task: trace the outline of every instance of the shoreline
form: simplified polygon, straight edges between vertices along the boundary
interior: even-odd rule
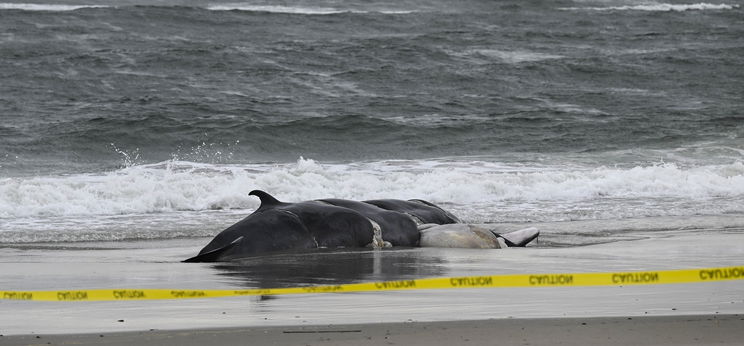
[[[608,222],[603,229],[618,228],[617,236],[628,240],[574,247],[493,249],[412,248],[393,251],[349,251],[280,255],[231,263],[209,264],[184,264],[179,261],[202,245],[200,239],[96,244],[77,248],[0,248],[0,289],[19,291],[97,289],[226,289],[233,290],[324,285],[446,277],[502,275],[533,273],[581,273],[657,271],[732,266],[740,266],[744,253],[744,232],[738,228],[723,231],[713,227],[646,232]],[[657,317],[662,320],[676,316],[715,316],[744,314],[744,279],[708,282],[642,285],[477,288],[385,291],[172,300],[74,301],[68,302],[0,300],[0,333],[5,335],[0,344],[9,343],[8,335],[113,335],[120,333],[145,333],[150,330],[216,331],[229,330],[232,335],[244,329],[317,326],[397,324],[413,321],[459,325],[452,320],[471,321],[553,319],[566,322],[575,319]],[[551,232],[566,232],[571,238],[596,233],[596,222],[557,229]],[[544,334],[545,325],[533,328],[536,335]],[[703,327],[693,323],[679,329]],[[49,341],[30,340],[39,345]]]
[[[562,318],[500,319],[458,321],[307,325],[291,325],[283,326],[218,328],[210,329],[157,330],[130,332],[0,336],[0,343],[7,346],[40,344],[63,345],[71,344],[82,345],[205,345],[228,345],[245,343],[248,339],[253,344],[310,345],[390,345],[394,344],[415,345],[493,345],[496,341],[500,345],[547,345],[570,344],[615,346],[615,345],[740,345],[744,332],[744,315],[735,314],[713,315],[702,315]]]

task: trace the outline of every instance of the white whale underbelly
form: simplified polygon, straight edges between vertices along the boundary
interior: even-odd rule
[[[464,224],[446,224],[444,225],[423,225],[419,227],[421,235],[420,242],[421,247],[471,248],[498,249],[507,247],[502,238],[497,236],[488,229],[476,225]]]

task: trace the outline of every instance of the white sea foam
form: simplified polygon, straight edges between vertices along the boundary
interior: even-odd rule
[[[615,6],[603,7],[576,7],[562,8],[562,10],[583,10],[606,11],[648,11],[667,12],[674,11],[678,12],[694,10],[730,10],[739,8],[739,5],[702,3],[688,4],[675,4],[663,3],[650,2],[634,5]]]
[[[555,59],[560,59],[564,56],[559,55],[535,52],[520,50],[508,50],[486,49],[474,49],[463,53],[457,52],[453,52],[452,55],[468,56],[472,57],[473,56],[489,59],[496,59],[509,64],[517,64],[527,62],[532,62]]]
[[[85,8],[106,8],[110,6],[98,5],[76,5],[54,4],[38,4],[16,3],[0,3],[0,10],[14,10],[37,11],[48,11],[52,12],[65,11],[72,11]]]
[[[0,181],[0,218],[49,217],[72,215],[117,215],[240,208],[257,208],[258,200],[247,194],[254,189],[262,189],[282,200],[295,201],[332,197],[362,200],[377,198],[423,198],[438,203],[463,206],[532,203],[570,204],[576,202],[596,203],[608,200],[637,199],[676,199],[688,201],[701,201],[713,198],[744,199],[744,165],[740,162],[724,165],[682,168],[674,164],[665,164],[631,168],[522,167],[483,162],[411,161],[391,161],[350,164],[320,164],[312,160],[299,159],[295,164],[271,165],[215,165],[173,161],[157,164],[128,167],[111,173],[27,178],[7,178]]]
[[[487,161],[451,159],[425,160],[396,160],[343,164],[331,164],[301,159],[292,164],[217,165],[178,161],[132,166],[109,173],[0,179],[0,243],[37,242],[104,241],[130,239],[161,239],[213,235],[253,211],[259,204],[258,199],[247,194],[254,189],[262,189],[287,202],[333,197],[359,200],[380,198],[427,199],[451,211],[467,222],[547,222],[577,220],[635,218],[643,217],[740,214],[744,213],[744,163],[695,166],[664,164],[620,168],[602,167],[505,164]]]

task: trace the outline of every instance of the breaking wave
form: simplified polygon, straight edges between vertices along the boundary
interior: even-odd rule
[[[48,11],[53,12],[68,11],[72,11],[85,8],[107,8],[110,6],[98,5],[76,5],[54,4],[38,4],[16,3],[0,3],[0,10],[14,10],[37,11]]]
[[[0,179],[0,218],[71,216],[76,215],[117,215],[224,209],[250,209],[258,206],[258,200],[247,194],[254,189],[262,189],[285,201],[297,201],[331,197],[362,200],[377,198],[422,198],[452,206],[493,205],[528,203],[552,203],[568,205],[574,202],[591,203],[612,200],[622,209],[622,199],[679,199],[687,203],[715,198],[744,199],[744,164],[737,162],[731,164],[684,168],[671,163],[631,168],[600,167],[596,168],[563,167],[507,166],[492,162],[435,160],[385,161],[345,164],[321,164],[312,160],[300,158],[295,164],[220,165],[175,161],[128,167],[110,173]]]
[[[584,10],[607,11],[650,11],[667,12],[674,11],[678,12],[696,10],[730,10],[738,8],[740,5],[718,4],[705,3],[687,4],[652,3],[644,3],[646,4],[605,7],[578,7],[562,8],[565,10]]]
[[[409,10],[383,9],[348,9],[342,8],[320,7],[287,6],[279,5],[253,5],[242,3],[227,3],[225,4],[214,4],[196,8],[214,11],[238,11],[268,13],[308,15],[324,15],[350,13],[363,14],[371,13],[390,14],[408,14],[416,12]],[[0,10],[44,11],[49,12],[63,12],[91,8],[112,8],[112,6],[102,5],[47,4],[15,3],[0,3]],[[131,5],[115,6],[115,8],[127,8],[133,6]],[[142,7],[162,7],[162,5],[139,6]]]

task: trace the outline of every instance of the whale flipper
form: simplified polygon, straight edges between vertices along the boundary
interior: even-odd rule
[[[514,231],[508,233],[498,234],[494,233],[499,237],[503,238],[506,244],[510,247],[524,247],[533,240],[538,237],[540,232],[537,228],[533,227],[522,229]]]
[[[210,251],[182,261],[182,262],[186,263],[203,262],[213,262],[218,261],[221,255],[227,251],[237,246],[245,237],[241,236],[236,239],[230,243],[226,245]]]

